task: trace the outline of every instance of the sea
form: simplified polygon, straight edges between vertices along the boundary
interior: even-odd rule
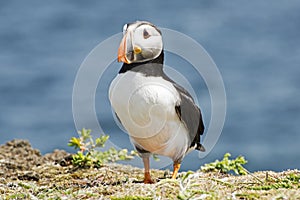
[[[245,166],[249,171],[270,170],[279,171],[300,168],[300,22],[300,2],[296,0],[285,1],[261,0],[245,1],[235,0],[229,1],[213,0],[191,1],[115,1],[64,1],[54,0],[50,2],[32,0],[24,1],[0,1],[0,144],[15,139],[26,139],[43,154],[51,152],[55,149],[63,149],[70,152],[75,151],[66,145],[71,137],[77,137],[78,126],[74,120],[74,91],[76,81],[81,68],[96,47],[115,36],[119,40],[124,24],[140,20],[150,21],[159,27],[176,31],[189,37],[202,46],[217,68],[222,78],[226,94],[226,114],[224,126],[220,136],[210,152],[203,157],[196,151],[187,155],[182,164],[182,170],[197,170],[204,164],[222,158],[226,152],[231,153],[232,158],[242,155],[249,161]],[[85,85],[87,91],[95,87],[94,95],[75,105],[88,113],[92,107],[101,131],[89,123],[79,125],[92,130],[95,137],[104,134],[110,135],[110,143],[119,148],[133,149],[129,138],[115,118],[108,99],[108,87],[122,65],[116,61],[117,49],[113,44],[101,53],[96,61],[99,69],[105,66],[105,70],[96,85]],[[205,82],[187,61],[169,52],[164,56],[171,74],[173,69],[180,74],[184,83],[195,91],[196,101],[202,109],[205,126],[209,126],[212,114],[211,94]],[[172,168],[171,161],[163,159],[159,161],[151,161],[153,168]],[[110,53],[114,59],[107,65],[105,55]],[[140,167],[141,162],[138,158],[136,162],[128,163]],[[81,115],[88,122],[89,116]],[[89,76],[84,80],[89,84]],[[192,47],[186,51],[194,52]],[[90,100],[96,104],[91,106]]]

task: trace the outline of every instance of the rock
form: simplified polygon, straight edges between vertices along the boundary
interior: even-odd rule
[[[39,176],[36,172],[30,171],[26,171],[24,172],[23,172],[19,174],[17,175],[19,176],[17,176],[19,180],[35,181],[39,181],[40,177]]]
[[[30,170],[33,166],[37,166],[42,164],[44,160],[41,160],[42,157],[40,151],[36,149],[33,149],[28,141],[24,140],[12,140],[3,145],[0,146],[0,158],[1,162],[0,165],[0,169],[15,170]]]
[[[53,162],[62,166],[66,166],[71,164],[72,156],[71,154],[66,152],[67,151],[61,150],[56,149],[51,153],[46,154],[43,156],[43,160],[46,162]]]

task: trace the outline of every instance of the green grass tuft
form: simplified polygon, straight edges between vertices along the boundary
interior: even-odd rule
[[[105,146],[105,142],[109,139],[109,135],[102,135],[94,140],[91,135],[91,129],[83,129],[80,131],[78,131],[79,137],[72,137],[69,142],[68,145],[75,148],[80,150],[76,154],[72,156],[72,165],[79,167],[100,167],[104,164],[110,162],[114,162],[122,160],[129,160],[134,158],[138,154],[134,151],[131,151],[129,154],[127,149],[116,150],[116,149],[112,147],[105,151],[97,151],[96,148],[102,148]]]
[[[248,162],[243,156],[239,156],[235,159],[228,159],[232,156],[231,155],[230,153],[226,153],[221,161],[217,160],[211,163],[206,164],[203,166],[201,166],[201,170],[204,172],[208,172],[219,171],[223,173],[228,173],[232,171],[236,174],[239,175],[244,175],[248,174],[248,171],[242,166]]]

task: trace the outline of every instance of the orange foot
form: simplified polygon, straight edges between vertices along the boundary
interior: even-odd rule
[[[155,182],[151,179],[150,172],[145,172],[144,178],[144,182],[143,180],[144,184],[152,184]]]

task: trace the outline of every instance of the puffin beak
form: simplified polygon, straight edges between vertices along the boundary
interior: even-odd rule
[[[123,37],[120,45],[118,51],[118,62],[123,62],[128,64],[130,63],[126,56],[127,47],[126,43],[127,37],[127,32]]]

